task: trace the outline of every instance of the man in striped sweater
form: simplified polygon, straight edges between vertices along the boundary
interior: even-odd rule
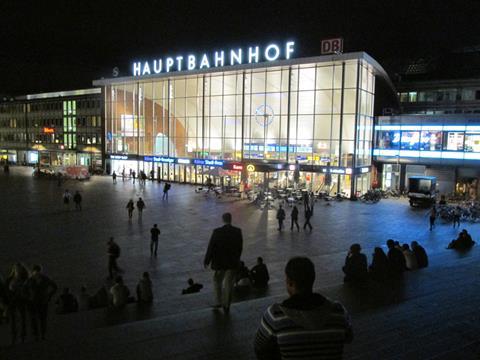
[[[314,264],[307,257],[296,257],[289,260],[285,269],[286,277],[286,286],[290,297],[281,303],[272,305],[268,308],[263,317],[255,339],[255,352],[258,359],[342,359],[344,343],[352,342],[353,334],[348,314],[340,303],[334,302],[319,294],[314,293],[312,289],[315,278]]]

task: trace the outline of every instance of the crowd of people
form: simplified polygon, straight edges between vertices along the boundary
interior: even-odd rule
[[[407,244],[400,245],[400,242],[389,239],[387,243],[388,250],[387,255],[381,247],[375,247],[372,257],[372,262],[368,266],[367,256],[361,252],[361,248],[360,244],[352,244],[345,260],[345,264],[342,269],[345,275],[344,281],[353,283],[364,282],[370,279],[377,281],[381,281],[401,276],[402,272],[415,270],[428,267],[428,257],[424,248],[416,241],[412,241],[411,245]]]

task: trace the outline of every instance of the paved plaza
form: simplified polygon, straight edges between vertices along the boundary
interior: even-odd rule
[[[476,246],[470,253],[460,254],[444,248],[458,234],[451,226],[440,223],[431,233],[428,229],[428,216],[425,210],[409,208],[407,200],[383,200],[373,205],[348,201],[328,203],[317,201],[312,221],[313,233],[292,231],[278,232],[274,209],[262,210],[244,200],[195,193],[195,186],[173,184],[167,201],[162,200],[163,185],[149,182],[144,186],[119,179],[115,185],[109,177],[95,177],[86,182],[68,181],[59,187],[55,181],[31,178],[31,169],[12,167],[10,175],[0,174],[1,199],[0,270],[4,277],[13,262],[21,261],[29,266],[39,263],[60,288],[67,286],[77,292],[82,284],[92,293],[105,283],[107,276],[106,240],[113,235],[123,250],[118,264],[125,270],[124,280],[132,292],[143,271],[149,271],[154,285],[154,304],[148,311],[131,304],[120,314],[106,309],[94,310],[68,315],[56,315],[51,310],[46,342],[35,343],[29,338],[26,344],[9,348],[8,326],[0,325],[0,344],[6,359],[86,359],[95,358],[126,359],[254,359],[252,341],[262,313],[269,304],[285,297],[283,268],[290,256],[307,255],[313,259],[317,273],[316,288],[321,292],[344,303],[351,314],[355,335],[354,343],[345,347],[345,359],[475,359],[480,354],[478,305],[480,301],[479,280],[480,256]],[[244,239],[243,259],[250,268],[261,255],[270,269],[271,282],[267,292],[238,295],[228,318],[208,308],[213,301],[212,272],[203,268],[203,257],[213,228],[221,226],[221,214],[227,211],[233,213],[233,224],[242,227]],[[350,244],[359,242],[370,260],[373,247],[384,244],[389,237],[402,242],[420,241],[432,259],[430,268],[406,274],[403,285],[386,289],[371,285],[367,288],[356,289],[343,285],[341,267]],[[83,211],[76,211],[72,203],[68,209],[61,201],[64,189],[79,190],[83,197]],[[140,195],[147,204],[141,219],[135,211],[132,221],[128,220],[126,204],[131,197],[135,202]],[[150,228],[156,222],[161,230],[157,259],[149,257]],[[199,294],[180,296],[189,276],[205,286]],[[480,239],[480,225],[465,224],[475,241]],[[301,226],[303,222],[303,210],[299,205]]]

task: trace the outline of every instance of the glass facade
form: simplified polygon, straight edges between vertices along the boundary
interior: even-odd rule
[[[322,167],[344,169],[340,190],[350,194],[356,167],[370,167],[372,145],[374,90],[375,79],[373,66],[362,58],[340,61],[322,61],[311,63],[198,73],[191,75],[184,73],[169,74],[147,79],[131,78],[104,83],[106,153],[113,155],[121,154],[137,160],[139,169],[144,168],[144,157],[167,157],[176,159],[218,159],[226,162],[283,164],[285,175],[266,170],[273,177],[290,179],[294,173],[287,168],[289,164],[299,164],[303,181],[314,189],[325,175],[313,177],[313,173],[322,173]],[[203,178],[197,175],[206,169],[187,168],[177,174],[172,163],[167,172],[173,171],[173,180],[196,183],[202,182]],[[312,176],[305,176],[304,166],[311,166]],[[111,171],[124,167],[117,161]],[[150,165],[146,167],[157,172],[158,164]]]

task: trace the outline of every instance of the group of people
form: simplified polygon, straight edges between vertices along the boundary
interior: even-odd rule
[[[306,204],[304,214],[304,222],[303,227],[304,231],[308,226],[310,233],[313,229],[310,220],[313,215],[313,206]],[[290,230],[293,231],[295,225],[296,229],[297,227],[297,231],[300,231],[300,227],[298,221],[299,215],[299,211],[297,206],[293,206],[292,210],[290,214],[291,222]],[[278,231],[282,231],[284,227],[284,221],[286,218],[286,213],[282,205],[280,204],[276,214],[276,218],[278,222]]]
[[[367,281],[369,278],[376,281],[382,281],[393,278],[397,278],[405,271],[417,270],[428,266],[428,257],[424,248],[416,241],[412,241],[410,246],[407,244],[400,245],[400,242],[389,239],[387,242],[388,252],[386,254],[381,247],[375,247],[371,264],[368,264],[366,255],[362,253],[360,244],[352,244],[345,260],[345,264],[342,269],[345,275],[344,281],[351,283],[361,283]]]
[[[20,263],[15,263],[12,267],[5,281],[0,281],[0,306],[1,314],[8,318],[10,324],[12,340],[12,344],[16,344],[19,334],[21,342],[25,341],[27,333],[26,327],[27,317],[29,318],[33,335],[36,340],[45,339],[47,324],[48,307],[52,297],[57,291],[57,284],[42,272],[42,268],[38,265],[34,265],[30,272],[25,266]]]
[[[141,218],[144,210],[146,206],[144,201],[140,196],[139,198],[136,203],[136,204],[138,211],[138,216]],[[133,212],[135,209],[135,205],[133,199],[130,199],[127,204],[126,207],[128,214],[129,219],[131,219],[133,216]]]
[[[139,182],[141,185],[145,185],[148,178],[146,173],[142,170],[139,171],[138,178]],[[132,179],[134,185],[137,178],[137,172],[131,169],[129,171],[129,178]],[[112,180],[115,185],[117,182],[117,175],[116,171],[112,171]],[[122,178],[122,181],[125,181],[126,177],[125,169],[124,167],[121,174]],[[153,182],[154,178],[154,172],[152,169],[150,172],[150,178]]]
[[[72,198],[75,205],[76,210],[82,210],[82,202],[83,198],[78,190],[77,189],[72,197],[72,195],[68,189],[66,189],[62,196],[63,202],[65,206],[65,207],[69,208],[70,204],[70,201]]]
[[[268,269],[262,257],[258,257],[256,265],[249,270],[243,261],[240,261],[239,269],[238,269],[235,282],[235,286],[238,288],[263,288],[267,287],[269,279],[270,279]]]

